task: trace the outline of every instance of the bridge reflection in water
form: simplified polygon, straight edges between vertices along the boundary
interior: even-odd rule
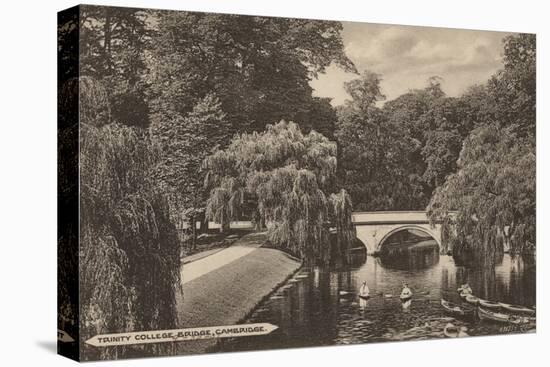
[[[392,234],[384,242],[380,244],[380,249],[378,253],[381,263],[387,267],[397,269],[419,269],[428,268],[439,263],[439,246],[435,240],[429,235],[421,231],[413,229],[405,229]]]

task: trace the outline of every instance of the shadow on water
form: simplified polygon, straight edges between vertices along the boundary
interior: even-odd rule
[[[389,268],[407,270],[418,270],[431,267],[435,265],[439,262],[439,248],[436,242],[432,240],[426,240],[421,247],[414,247],[414,245],[404,246],[398,249],[394,249],[391,253],[382,252],[380,255],[380,262],[384,267]]]
[[[492,266],[474,267],[457,266],[455,274],[457,284],[469,283],[474,290],[476,290],[476,295],[484,299],[497,300],[502,302],[525,305],[530,307],[535,305],[536,279],[535,263],[532,256],[507,255],[503,255],[499,262]]]
[[[350,270],[359,268],[363,266],[366,262],[368,257],[366,249],[363,245],[362,247],[357,247],[348,251],[347,258],[347,266],[346,270]]]

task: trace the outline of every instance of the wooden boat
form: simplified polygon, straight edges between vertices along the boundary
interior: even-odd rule
[[[469,294],[464,297],[465,301],[471,304],[476,305],[479,303],[480,299],[477,297],[470,294]]]
[[[448,301],[441,299],[441,304],[445,311],[456,316],[469,316],[473,314],[474,310],[470,308],[465,308],[461,307],[458,305]]]
[[[490,300],[479,299],[479,305],[485,308],[486,309],[495,310],[499,310],[501,307],[499,303],[498,302],[488,301]]]
[[[469,336],[466,332],[467,329],[463,326],[461,327],[455,326],[455,325],[451,323],[447,323],[444,328],[443,332],[446,337],[453,338]]]
[[[504,314],[504,313],[495,312],[485,309],[481,307],[478,307],[478,315],[481,320],[493,321],[496,322],[514,324],[518,325],[521,324],[528,324],[532,322],[529,317],[513,315]]]
[[[510,318],[510,316],[506,314],[495,312],[479,307],[478,308],[478,315],[481,320],[493,321],[495,322],[508,323]]]
[[[367,300],[370,299],[370,295],[366,294],[368,295],[363,295],[359,294],[358,297],[363,300]]]
[[[509,315],[509,322],[513,324],[519,325],[522,324],[522,325],[529,324],[535,324],[536,322],[536,320],[531,320],[534,318],[524,316],[514,315]]]
[[[503,303],[499,303],[500,307],[504,310],[514,313],[530,315],[535,315],[536,311],[530,308],[524,306],[518,305],[514,305]]]

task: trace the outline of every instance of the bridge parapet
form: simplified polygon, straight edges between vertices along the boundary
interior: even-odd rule
[[[356,212],[352,213],[352,222],[357,225],[363,224],[390,223],[411,223],[409,224],[418,223],[429,223],[429,219],[425,211],[380,211],[378,212]]]

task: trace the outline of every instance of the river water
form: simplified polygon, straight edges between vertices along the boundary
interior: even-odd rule
[[[220,351],[234,351],[377,342],[387,341],[432,339],[444,337],[442,329],[449,322],[462,327],[470,336],[525,332],[525,330],[473,318],[450,320],[440,304],[441,298],[457,303],[461,302],[456,290],[459,285],[468,282],[476,296],[485,299],[533,307],[535,303],[535,259],[505,254],[500,262],[493,268],[474,269],[456,265],[452,256],[439,255],[437,247],[423,246],[392,257],[373,257],[359,254],[355,265],[342,268],[303,268],[259,306],[245,322],[265,322],[277,325],[278,329],[268,335],[236,338],[221,341],[216,348]],[[407,282],[414,294],[411,306],[406,311],[402,308],[399,296],[403,282]],[[367,281],[372,298],[363,305],[357,298],[358,289],[363,281]]]

